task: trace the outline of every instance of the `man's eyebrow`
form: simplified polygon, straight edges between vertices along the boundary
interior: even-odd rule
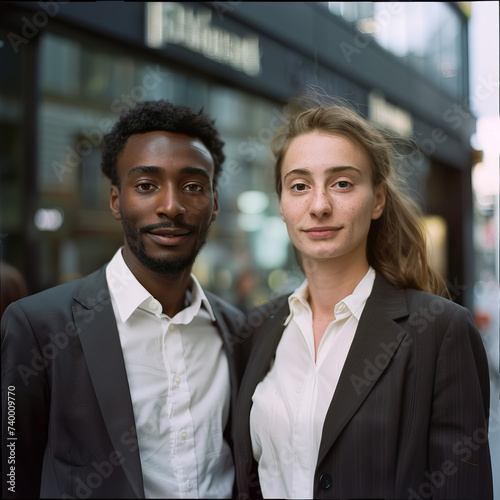
[[[142,166],[137,166],[128,171],[127,176],[127,177],[131,177],[138,174],[156,174],[160,172],[162,168],[155,166],[144,166],[140,165]]]
[[[328,168],[324,171],[324,175],[327,175],[347,170],[352,170],[361,175],[361,170],[355,167],[349,166],[333,166]],[[284,177],[284,181],[290,175],[309,176],[313,173],[308,169],[302,168],[298,168],[290,171]]]
[[[163,169],[162,167],[154,166],[141,165],[132,168],[127,174],[128,177],[132,177],[136,175],[145,174],[159,174]],[[208,180],[212,180],[209,174],[204,168],[189,166],[181,168],[180,173],[184,175],[201,175]]]
[[[186,166],[181,169],[180,173],[186,175],[201,175],[210,181],[212,179],[211,178],[207,170],[203,168],[190,166]]]

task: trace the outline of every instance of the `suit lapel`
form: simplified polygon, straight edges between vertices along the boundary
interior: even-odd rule
[[[114,448],[124,459],[122,466],[137,497],[144,498],[144,491],[140,458],[138,448],[133,410],[122,350],[106,279],[104,267],[81,282],[74,294],[73,311],[74,320],[79,332],[81,344],[97,399],[110,437]]]
[[[237,374],[237,368],[235,364],[235,359],[233,355],[234,351],[234,348],[232,344],[232,333],[230,332],[226,322],[221,312],[217,306],[216,302],[209,293],[205,291],[205,293],[209,299],[216,321],[215,325],[221,335],[228,362],[231,386],[231,414],[234,415],[237,395],[239,378]]]
[[[405,336],[405,332],[394,320],[408,315],[406,300],[404,291],[393,286],[378,273],[372,292],[368,299],[359,322],[353,342],[349,351],[331,403],[324,422],[323,431],[317,463],[321,462],[343,429],[362,404],[391,360],[399,345]]]
[[[254,335],[255,339],[254,344],[248,363],[248,368],[243,379],[241,391],[246,390],[251,391],[250,397],[252,395],[257,385],[269,371],[272,360],[275,354],[285,328],[284,323],[289,313],[289,308],[287,298],[283,298],[283,303],[278,303],[276,309],[267,321],[262,320],[263,326],[256,327]]]
[[[278,300],[272,307],[272,313],[267,320],[265,312],[261,317],[258,313],[253,313],[249,316],[247,326],[257,322],[252,337],[254,344],[241,385],[238,401],[237,415],[241,416],[236,423],[237,427],[236,432],[240,435],[240,439],[235,439],[235,454],[246,467],[237,467],[237,472],[240,476],[238,480],[239,484],[245,484],[245,474],[249,473],[251,466],[252,455],[249,420],[252,403],[252,397],[256,387],[270,369],[271,363],[284,330],[284,323],[289,313],[287,296]]]

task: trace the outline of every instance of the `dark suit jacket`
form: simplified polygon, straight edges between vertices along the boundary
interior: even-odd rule
[[[492,478],[487,432],[489,405],[489,377],[487,360],[481,339],[468,310],[445,299],[419,291],[395,287],[378,274],[371,294],[366,304],[324,423],[313,486],[315,498],[455,498],[488,499],[492,497]],[[241,499],[261,497],[256,464],[253,459],[250,437],[249,418],[254,390],[268,371],[284,329],[283,323],[289,312],[286,296],[249,313],[247,324],[242,329],[252,340],[253,346],[240,390],[234,425],[234,438],[238,491]]]
[[[85,278],[61,285],[21,300],[9,306],[2,319],[2,393],[3,415],[2,429],[3,497],[20,497],[145,498],[132,404],[120,342],[103,267]],[[243,367],[239,360],[240,344],[234,342],[234,334],[243,321],[243,313],[206,291],[213,309],[229,362],[233,416],[238,385]],[[12,464],[15,469],[15,494],[8,490],[10,483],[4,479]],[[9,410],[15,408],[15,419],[8,420]],[[9,425],[16,440],[8,440]]]

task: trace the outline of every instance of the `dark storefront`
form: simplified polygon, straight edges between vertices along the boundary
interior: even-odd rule
[[[195,273],[206,287],[244,306],[295,287],[301,278],[279,212],[273,186],[272,159],[268,145],[282,119],[284,102],[313,85],[320,92],[348,100],[369,118],[401,134],[414,137],[423,154],[410,158],[401,168],[427,216],[426,221],[433,240],[432,258],[450,284],[456,301],[467,306],[473,277],[471,179],[472,152],[469,141],[476,124],[468,109],[467,18],[454,3],[232,2],[181,3],[97,2],[0,3],[1,65],[0,82],[1,202],[2,257],[25,273],[32,292],[89,273],[107,261],[121,243],[122,231],[108,209],[109,184],[100,174],[100,142],[123,110],[143,100],[163,98],[195,107],[203,107],[215,119],[226,145],[227,162],[220,184],[221,214],[196,265]]]

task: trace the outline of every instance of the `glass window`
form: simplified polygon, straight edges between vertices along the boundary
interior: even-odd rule
[[[1,257],[19,268],[24,275],[26,270],[22,258],[26,227],[23,220],[26,203],[26,174],[24,170],[26,145],[25,136],[23,129],[23,118],[26,104],[23,98],[21,80],[26,64],[24,50],[16,55],[7,42],[9,32],[5,29],[0,29],[0,58],[2,62],[2,71],[0,71],[0,232],[2,236],[0,240],[0,253]]]
[[[443,2],[328,2],[329,11],[353,26],[357,30],[365,35],[372,36],[379,45],[403,60],[410,66],[455,98],[461,98],[464,89],[461,83],[465,79],[464,70],[459,62],[463,59],[462,48],[462,34],[466,27],[453,7]]]

